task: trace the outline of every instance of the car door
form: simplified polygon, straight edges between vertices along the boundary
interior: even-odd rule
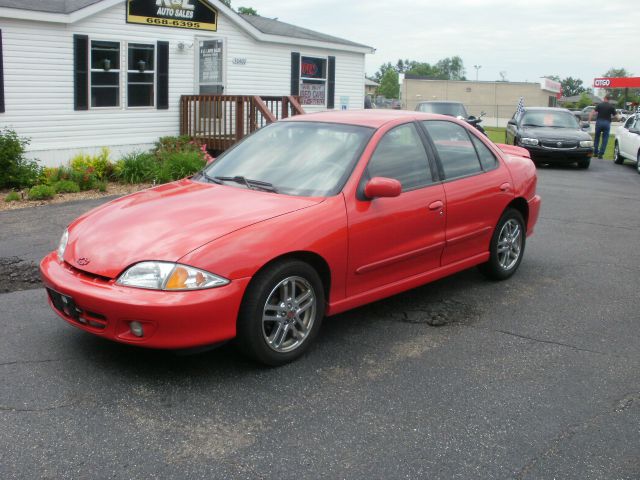
[[[393,128],[381,137],[362,177],[356,198],[347,202],[349,237],[349,252],[347,282],[347,296],[354,296],[438,268],[445,241],[445,197],[443,187],[435,178],[419,128],[415,123],[411,122]],[[398,197],[367,199],[363,193],[365,183],[373,177],[382,177],[396,179],[402,184],[402,192]]]
[[[622,127],[619,127],[617,137],[619,149],[621,155],[626,158],[633,158],[636,156],[631,153],[632,148],[631,144],[633,134],[629,132],[629,129],[633,128],[634,124],[636,121],[636,116],[632,116],[626,121]]]
[[[436,152],[445,191],[447,208],[446,213],[446,243],[441,263],[445,266],[486,253],[495,227],[504,210],[514,196],[511,176],[506,166],[501,163],[490,147],[466,128],[454,122],[438,120],[427,120],[422,123]]]
[[[627,147],[629,151],[628,158],[635,160],[639,160],[640,146],[640,115],[636,115],[635,121],[630,127],[626,134],[628,137]]]

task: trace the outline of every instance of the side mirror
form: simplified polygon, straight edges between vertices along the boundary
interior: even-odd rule
[[[389,198],[392,197],[398,197],[402,191],[402,186],[400,182],[394,179],[381,177],[375,177],[367,182],[364,191],[365,196],[369,199],[372,199],[385,197]]]
[[[581,129],[585,130],[590,128],[590,123],[585,121],[580,123]]]
[[[511,125],[516,126],[516,121],[512,119],[511,118],[508,122],[508,125]]]

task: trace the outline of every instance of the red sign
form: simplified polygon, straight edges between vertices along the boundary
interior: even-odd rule
[[[640,88],[640,77],[614,77],[612,78],[598,78],[594,79],[593,87],[597,88]]]

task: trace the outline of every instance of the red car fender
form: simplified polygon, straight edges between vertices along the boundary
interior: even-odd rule
[[[313,255],[328,265],[331,276],[330,299],[344,299],[348,249],[348,238],[346,210],[343,195],[339,194],[311,207],[285,214],[247,227],[224,236],[193,251],[181,258],[178,262],[201,268],[231,280],[253,276],[268,263],[283,256],[299,254]]]

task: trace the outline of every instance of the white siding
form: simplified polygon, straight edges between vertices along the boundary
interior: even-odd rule
[[[31,139],[31,155],[41,159],[46,166],[64,163],[77,151],[91,152],[107,145],[117,154],[147,148],[161,136],[179,134],[179,100],[181,95],[197,93],[194,79],[197,52],[197,38],[222,38],[225,42],[225,94],[287,95],[290,91],[290,63],[292,50],[307,55],[336,57],[336,108],[340,109],[340,97],[349,97],[349,109],[362,108],[364,97],[364,54],[258,42],[224,16],[219,16],[218,32],[205,32],[171,28],[129,24],[125,22],[125,1],[116,6],[74,24],[67,25],[20,20],[0,19],[0,27],[3,36],[6,113],[0,113],[0,127],[12,127],[21,135]],[[73,84],[73,34],[86,34],[91,39],[154,43],[161,40],[170,42],[169,110],[113,108],[74,111]],[[234,57],[247,59],[245,65],[231,63]],[[125,73],[121,73],[121,90],[126,88]],[[177,47],[182,41],[187,46],[183,51]],[[305,108],[313,112],[319,108]]]

